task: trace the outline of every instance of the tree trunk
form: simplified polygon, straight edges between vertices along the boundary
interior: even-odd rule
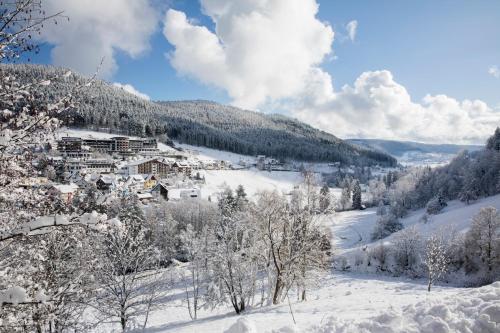
[[[429,279],[428,284],[428,288],[427,289],[429,293],[431,290],[432,281],[433,280]]]
[[[124,333],[126,329],[126,320],[124,311],[122,308],[121,313],[121,317],[120,319],[122,330]]]
[[[278,276],[275,284],[275,288],[273,298],[273,304],[279,304],[280,300],[280,296],[281,292],[283,286],[282,285],[281,278],[282,277]]]

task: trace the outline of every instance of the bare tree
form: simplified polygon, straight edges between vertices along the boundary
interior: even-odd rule
[[[328,236],[321,230],[311,217],[311,212],[302,204],[307,201],[300,198],[300,192],[296,192],[290,204],[285,198],[274,192],[263,192],[260,196],[252,214],[255,224],[259,226],[260,237],[263,243],[262,256],[268,275],[271,299],[274,305],[284,300],[289,290],[296,284],[301,290],[301,298],[305,301],[305,289],[312,271],[324,268],[329,250]]]
[[[212,242],[211,236],[208,227],[197,234],[191,224],[188,224],[185,230],[181,233],[180,238],[182,245],[182,250],[186,260],[188,260],[187,267],[188,276],[182,276],[185,281],[185,289],[188,311],[191,319],[197,319],[197,313],[201,306],[200,301],[205,287],[206,289],[207,269],[208,271],[207,263],[209,259],[209,246]]]
[[[467,232],[465,241],[466,243],[466,251],[468,255],[469,261],[475,261],[475,265],[479,268],[484,267],[486,272],[490,278],[496,267],[500,267],[500,215],[494,207],[483,207],[480,211],[473,219],[470,230]]]
[[[38,53],[39,49],[38,45],[35,41],[36,36],[40,33],[45,23],[53,23],[57,24],[57,20],[62,18],[69,19],[61,14],[62,12],[48,14],[42,9],[42,0],[2,0],[0,3],[1,12],[0,13],[0,61],[6,60],[9,61],[16,60],[21,54],[32,52]]]
[[[98,294],[91,304],[101,315],[104,319],[117,318],[123,331],[130,327],[131,320],[141,316],[145,317],[144,327],[146,325],[149,312],[157,303],[163,289],[164,278],[158,268],[160,257],[159,253],[154,247],[141,210],[134,199],[125,199],[122,203],[123,210],[119,213],[116,223],[105,226],[105,230],[95,236],[95,254],[98,260],[92,270],[99,289]]]

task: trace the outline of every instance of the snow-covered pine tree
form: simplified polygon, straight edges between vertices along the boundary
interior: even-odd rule
[[[379,216],[373,231],[371,235],[372,240],[376,240],[384,238],[395,232],[400,231],[403,227],[402,223],[398,219],[397,217],[390,213],[388,214]]]
[[[362,197],[361,188],[358,180],[356,180],[353,185],[352,190],[352,208],[356,210],[358,210],[362,208],[362,202],[361,195]]]
[[[343,182],[340,200],[339,204],[340,204],[342,210],[346,210],[350,208],[351,208],[351,188],[350,183],[347,179]]]

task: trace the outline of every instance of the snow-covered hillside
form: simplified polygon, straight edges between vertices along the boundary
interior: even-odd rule
[[[468,205],[457,200],[449,202],[447,207],[439,214],[435,215],[429,215],[427,222],[420,220],[426,211],[423,209],[411,212],[408,217],[401,219],[401,221],[405,227],[414,226],[416,231],[423,237],[427,237],[436,232],[444,232],[448,234],[465,232],[469,227],[473,216],[477,214],[482,207],[490,206],[500,210],[500,195],[497,195],[481,199]],[[371,244],[370,235],[374,228],[377,221],[376,208],[371,208],[363,211],[349,211],[339,213],[332,217],[330,227],[334,236],[333,243],[341,252],[349,252],[362,246]],[[402,231],[393,234],[381,241],[389,242]]]

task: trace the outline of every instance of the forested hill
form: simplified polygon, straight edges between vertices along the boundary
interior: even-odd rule
[[[106,128],[111,131],[135,136],[164,136],[185,143],[250,155],[260,154],[282,159],[291,159],[309,161],[341,162],[345,164],[366,165],[378,164],[385,165],[396,165],[396,160],[388,154],[364,147],[357,146],[291,118],[278,115],[268,115],[206,101],[153,102],[142,99],[106,82],[98,80],[90,86],[80,90],[78,94],[79,104],[78,112],[71,117],[71,126],[98,129]],[[0,65],[1,75],[13,74],[25,82],[49,78],[58,75],[62,75],[68,70],[51,66],[29,65]],[[49,98],[56,98],[69,92],[75,85],[87,82],[88,78],[75,74],[55,81],[41,89],[47,89]]]

